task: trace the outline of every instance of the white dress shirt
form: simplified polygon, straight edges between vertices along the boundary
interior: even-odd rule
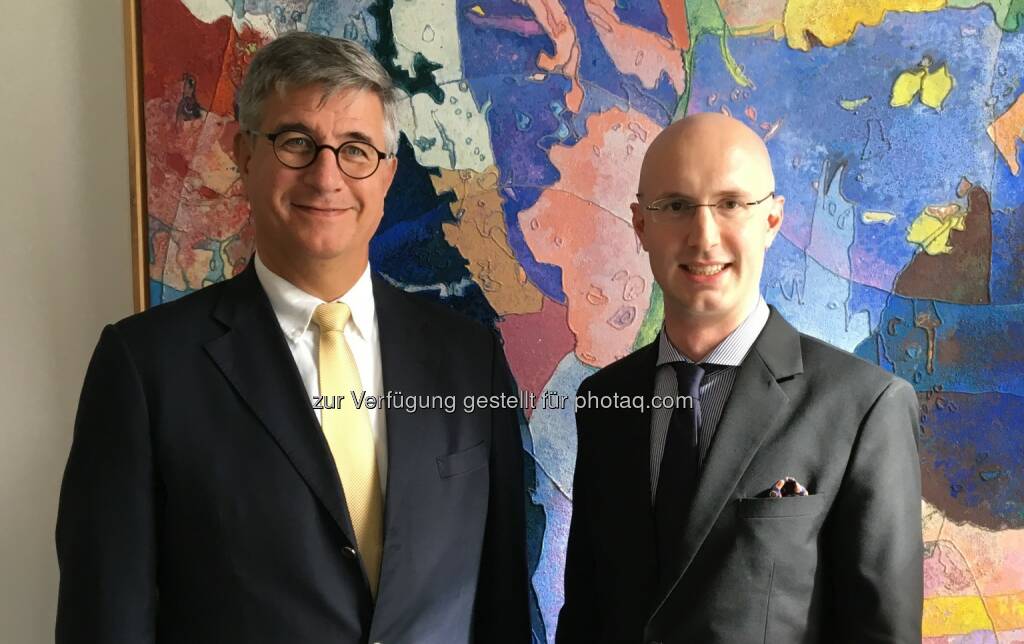
[[[308,396],[308,403],[312,406],[314,398],[319,395],[318,355],[319,351],[319,326],[310,323],[316,307],[325,301],[302,290],[271,271],[261,260],[257,252],[255,259],[255,269],[258,279],[269,299],[277,319],[286,338]],[[344,302],[351,309],[351,316],[343,330],[343,335],[353,354],[363,388],[369,397],[379,397],[384,395],[379,335],[369,264],[349,291],[334,301]],[[387,475],[387,443],[385,413],[382,408],[367,409],[378,463],[382,495],[386,493]],[[313,409],[318,421],[321,421],[321,410]]]

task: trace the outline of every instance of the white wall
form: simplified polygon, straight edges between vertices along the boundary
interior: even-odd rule
[[[32,0],[5,3],[0,29],[0,341],[2,362],[0,377],[0,641],[21,644],[52,642],[58,578],[53,534],[59,485],[70,443],[73,419],[87,362],[103,324],[132,313],[127,139],[121,0]]]

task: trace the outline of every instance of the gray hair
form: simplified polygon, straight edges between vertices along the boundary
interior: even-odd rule
[[[386,152],[397,153],[399,131],[397,103],[398,99],[390,76],[375,58],[359,44],[353,41],[304,32],[291,32],[281,36],[260,49],[253,58],[238,95],[238,120],[243,130],[258,130],[262,120],[263,102],[271,92],[281,93],[290,88],[320,85],[324,87],[323,101],[342,90],[352,89],[369,90],[380,98],[384,110]]]

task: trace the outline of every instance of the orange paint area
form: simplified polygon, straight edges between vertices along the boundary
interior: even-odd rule
[[[568,324],[576,339],[576,354],[584,363],[600,367],[630,353],[637,334],[649,307],[653,281],[647,257],[636,240],[629,213],[643,157],[649,143],[661,128],[646,116],[633,110],[626,112],[618,108],[590,116],[587,121],[587,136],[574,146],[552,148],[551,160],[561,173],[561,179],[543,193],[535,204],[518,215],[525,239],[537,260],[560,267],[568,312]]]
[[[497,168],[491,166],[481,173],[470,170],[441,170],[441,176],[431,178],[437,194],[453,192],[457,198],[450,206],[457,223],[443,223],[442,228],[446,241],[457,249],[467,260],[470,274],[498,315],[533,313],[541,310],[543,295],[527,278],[508,241],[508,235],[503,212],[503,200],[499,192]]]
[[[1024,141],[1024,94],[1021,94],[1010,108],[993,122],[986,131],[1014,175],[1019,175],[1021,167],[1017,157],[1017,149],[1018,141]]]

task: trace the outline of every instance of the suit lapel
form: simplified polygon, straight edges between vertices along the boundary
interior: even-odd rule
[[[253,263],[244,272],[226,283],[213,316],[228,327],[226,334],[206,344],[207,352],[227,379],[264,426],[343,532],[351,545],[355,543],[354,533],[346,508],[338,475],[289,348],[266,295],[258,281]]]
[[[421,394],[428,389],[424,380],[433,372],[431,356],[430,329],[426,326],[423,313],[410,300],[410,296],[387,283],[374,273],[373,288],[378,327],[384,392],[407,395]],[[416,494],[405,491],[421,483],[408,477],[407,473],[417,471],[412,462],[422,459],[424,450],[429,450],[430,440],[420,415],[389,406],[385,411],[388,460],[388,471],[384,512],[384,540],[385,550],[382,562],[381,587],[390,587],[385,578],[394,574],[396,560],[388,556],[389,552],[413,552],[410,541],[417,536],[406,524],[410,514],[402,509],[402,499],[416,498]]]
[[[655,615],[678,585],[726,504],[732,497],[737,484],[789,399],[777,381],[803,372],[799,335],[773,308],[765,327],[739,368],[732,390],[715,433],[699,480],[689,518],[683,534],[682,571],[672,589],[658,604]]]
[[[618,414],[630,416],[612,422],[619,427],[637,427],[636,432],[621,432],[613,426],[609,435],[621,460],[621,470],[626,476],[617,482],[616,488],[622,496],[618,504],[622,524],[627,526],[636,543],[625,549],[630,552],[650,553],[651,569],[640,573],[645,575],[656,574],[654,554],[656,550],[654,515],[651,500],[650,465],[651,442],[650,438],[651,416],[650,405],[645,405],[642,412],[619,410]],[[654,391],[658,345],[656,341],[634,353],[630,360],[634,364],[622,364],[615,382],[610,383],[609,389],[631,398],[642,395],[644,401],[650,401]]]

